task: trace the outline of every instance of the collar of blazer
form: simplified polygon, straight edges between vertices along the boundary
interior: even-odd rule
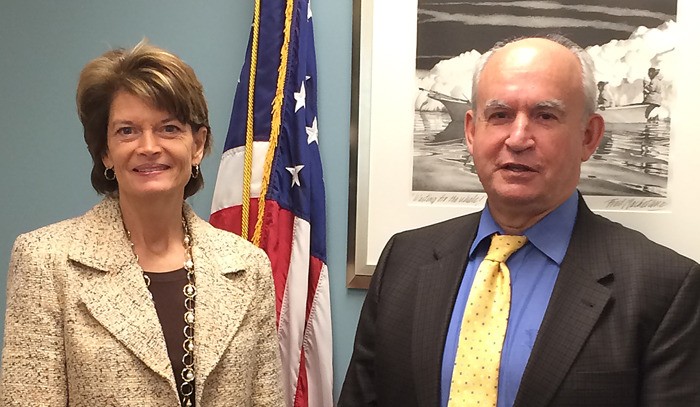
[[[94,269],[107,272],[115,272],[133,263],[135,259],[123,226],[117,198],[106,198],[82,216],[76,219],[73,228],[76,233],[68,254],[70,259]],[[226,240],[222,241],[217,230],[208,223],[197,216],[188,204],[184,202],[184,216],[190,227],[193,240],[193,254],[196,268],[199,261],[212,262],[210,270],[218,270],[224,275],[245,269],[246,263],[236,250],[233,250]]]
[[[81,274],[72,278],[80,279],[80,298],[94,318],[150,368],[170,381],[175,392],[175,384],[159,321],[142,276],[142,269],[137,264],[124,231],[117,199],[106,198],[83,216],[75,219],[75,235],[68,252],[69,260],[85,267],[79,267]],[[218,230],[197,216],[185,202],[185,217],[190,226],[193,240],[192,252],[197,286],[195,340],[198,344],[195,349],[195,371],[196,393],[201,394],[201,387],[224,353],[240,325],[256,294],[255,285],[256,278],[245,271],[258,265],[248,256],[253,253],[248,242],[232,234]]]

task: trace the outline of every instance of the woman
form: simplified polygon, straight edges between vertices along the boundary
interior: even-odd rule
[[[3,406],[106,406],[110,405],[161,406],[283,406],[279,384],[280,365],[275,329],[274,292],[269,263],[264,253],[240,237],[214,228],[197,216],[184,201],[203,186],[199,164],[210,148],[211,138],[206,104],[201,85],[190,67],[173,54],[143,42],[128,50],[113,50],[88,63],[81,72],[77,93],[78,114],[84,128],[84,137],[93,161],[92,186],[106,198],[84,215],[19,236],[13,249],[8,280],[7,305],[0,398]]]

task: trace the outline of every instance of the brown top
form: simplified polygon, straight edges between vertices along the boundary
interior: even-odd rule
[[[155,307],[163,332],[168,353],[177,385],[178,392],[183,381],[181,373],[184,367],[182,359],[185,353],[183,346],[184,338],[183,331],[186,325],[184,318],[185,308],[184,304],[185,298],[183,289],[187,282],[187,271],[183,268],[175,271],[162,273],[144,272],[150,279],[149,289],[152,294]]]

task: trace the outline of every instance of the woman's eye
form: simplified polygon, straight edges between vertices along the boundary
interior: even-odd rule
[[[166,125],[163,127],[163,131],[166,133],[176,133],[180,131],[180,129],[178,126],[174,125]]]
[[[131,127],[122,127],[118,129],[116,133],[120,135],[130,135],[134,134],[134,129]]]

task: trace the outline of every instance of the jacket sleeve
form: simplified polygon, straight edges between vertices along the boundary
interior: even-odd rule
[[[279,343],[276,332],[275,290],[272,277],[272,273],[269,262],[265,256],[264,265],[258,269],[259,284],[255,302],[258,331],[258,341],[256,346],[257,358],[257,370],[255,376],[255,387],[253,396],[252,405],[262,407],[274,407],[283,406],[283,390],[281,386],[281,361],[279,351]]]
[[[67,385],[65,367],[65,352],[63,336],[63,322],[60,298],[54,279],[55,257],[48,250],[39,248],[27,234],[17,238],[12,252],[7,284],[7,297],[0,388],[0,398],[2,406],[58,406],[65,407],[67,403]]]
[[[377,393],[375,375],[376,333],[376,321],[381,289],[382,280],[386,264],[391,252],[395,240],[393,236],[384,248],[372,278],[361,312],[355,339],[353,352],[339,398],[338,407],[377,406]]]
[[[641,406],[650,406],[667,407],[696,406],[700,405],[700,386],[698,382],[698,374],[700,370],[700,265],[694,264],[688,272],[650,343],[643,361],[643,380],[640,384],[641,394]]]

